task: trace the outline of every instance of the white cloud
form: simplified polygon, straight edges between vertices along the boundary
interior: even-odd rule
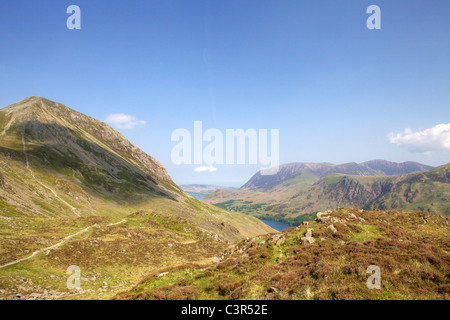
[[[194,169],[195,172],[213,172],[217,171],[217,168],[211,165],[209,166],[201,166]]]
[[[135,126],[140,125],[145,125],[147,121],[140,120],[136,120],[138,119],[134,116],[128,115],[126,114],[119,113],[115,114],[110,114],[105,120],[106,123],[111,124],[116,126],[120,129],[133,129]]]
[[[389,133],[389,139],[390,143],[398,145],[398,146],[407,148],[411,152],[418,152],[427,153],[434,151],[446,149],[450,149],[450,123],[445,124],[439,124],[431,128],[420,131],[414,131],[408,128],[402,133]]]

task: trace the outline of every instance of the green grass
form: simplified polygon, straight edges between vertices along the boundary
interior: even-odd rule
[[[4,130],[3,129],[7,124],[11,117],[12,116],[7,116],[6,112],[1,112],[0,110],[0,128],[1,128],[0,132]]]
[[[359,225],[362,230],[362,231],[358,233],[352,233],[351,238],[352,240],[360,242],[375,240],[376,240],[384,235],[384,234],[380,228],[376,225]]]
[[[267,209],[265,208],[269,205],[266,203],[253,203],[252,201],[234,200],[231,200],[220,203],[217,203],[214,205],[222,209],[230,211],[242,212],[243,213],[252,215],[257,217]]]

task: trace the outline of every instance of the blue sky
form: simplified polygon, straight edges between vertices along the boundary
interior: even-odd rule
[[[450,123],[450,1],[350,0],[333,1],[199,0],[69,1],[57,0],[3,0],[0,7],[0,106],[4,107],[32,95],[38,95],[61,103],[100,120],[105,120],[112,114],[124,114],[135,117],[136,125],[118,129],[132,142],[157,159],[166,167],[176,183],[207,183],[240,186],[259,169],[259,165],[216,165],[216,172],[195,172],[196,165],[174,165],[170,152],[177,143],[171,141],[171,133],[179,127],[193,131],[194,120],[202,120],[204,129],[280,129],[280,162],[360,162],[379,158],[399,162],[412,160],[432,165],[448,164],[450,157],[449,129],[445,125]],[[73,3],[81,8],[81,30],[68,30],[66,8]],[[381,30],[368,30],[366,8],[373,3],[381,8]]]

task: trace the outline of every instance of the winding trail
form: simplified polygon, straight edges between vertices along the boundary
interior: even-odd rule
[[[69,240],[88,231],[90,229],[94,227],[99,227],[98,223],[93,225],[89,226],[84,229],[66,237],[62,240],[56,244],[53,245],[42,249],[37,250],[30,255],[30,256],[16,260],[0,266],[0,269],[19,263],[30,259],[43,252],[55,249],[61,246]],[[126,219],[124,219],[120,221],[115,223],[108,224],[107,226],[114,226],[126,222]]]
[[[11,262],[4,265],[0,266],[0,269],[12,265],[25,261],[34,257],[38,254],[46,251],[49,250],[55,249],[59,247],[72,238],[86,232],[91,228],[95,226],[96,225],[91,225],[93,226],[89,226],[82,230],[77,232],[77,233],[70,235],[64,238],[63,240],[56,244],[46,248],[40,249],[34,252],[30,256],[20,259]]]
[[[79,231],[64,238],[59,242],[51,246],[41,249],[34,251],[30,256],[13,261],[0,266],[0,269],[28,260],[32,258],[41,253],[58,248],[64,244],[69,240],[88,231],[90,229],[94,227],[99,227],[98,223],[93,225],[89,226],[84,229]],[[23,133],[22,137],[23,153],[25,157],[26,162],[26,166],[32,177],[43,187],[52,192],[54,196],[72,210],[73,213],[79,217],[81,216],[74,207],[69,204],[64,200],[58,196],[56,192],[51,188],[39,181],[34,174],[34,173],[29,164],[28,156],[26,152],[25,138]],[[107,227],[118,225],[123,223],[127,221],[125,218],[120,221],[106,225]],[[2,218],[8,219],[8,218],[0,216]]]
[[[63,199],[51,188],[39,181],[34,174],[34,173],[29,164],[28,156],[26,152],[25,138],[23,133],[22,135],[22,136],[23,153],[25,157],[26,162],[26,166],[31,175],[37,183],[51,192],[57,199],[68,207],[70,208],[70,209],[76,216],[80,217],[82,216],[78,213],[76,208],[72,206]]]
[[[121,224],[127,221],[125,220],[127,219],[124,219],[120,221],[115,223],[108,224],[107,226],[113,226]]]
[[[9,129],[14,119],[13,115],[5,126],[3,130],[0,134],[0,136],[6,135],[5,134]]]

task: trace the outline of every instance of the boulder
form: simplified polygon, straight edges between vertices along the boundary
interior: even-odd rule
[[[353,213],[348,213],[348,216],[353,219],[357,219],[357,216]]]
[[[276,244],[281,237],[282,237],[284,236],[280,233],[276,234],[271,237],[270,243],[272,244]]]
[[[280,238],[279,238],[277,242],[276,241],[276,246],[279,246],[285,243],[286,240],[284,236]]]
[[[29,300],[40,300],[42,299],[42,295],[38,293],[32,293],[29,298]]]
[[[170,272],[161,272],[163,273],[159,273],[157,276],[157,277],[161,277],[166,275]]]
[[[302,244],[304,245],[309,244],[311,244],[315,242],[315,239],[312,237],[304,237],[300,240],[302,240]]]
[[[221,260],[219,257],[215,257],[212,259],[212,263],[215,264],[219,264]]]
[[[330,225],[326,228],[330,230],[331,230],[333,234],[336,234],[338,232],[336,228],[335,228],[333,224]]]
[[[278,293],[279,291],[279,289],[275,287],[271,287],[268,291],[271,293]]]
[[[328,222],[326,221],[330,220],[329,212],[320,212],[318,213],[317,213],[316,217],[316,221],[319,222]]]
[[[311,244],[315,242],[315,240],[312,236],[312,229],[310,228],[308,228],[305,234],[305,235],[306,236],[301,238],[302,244]]]

